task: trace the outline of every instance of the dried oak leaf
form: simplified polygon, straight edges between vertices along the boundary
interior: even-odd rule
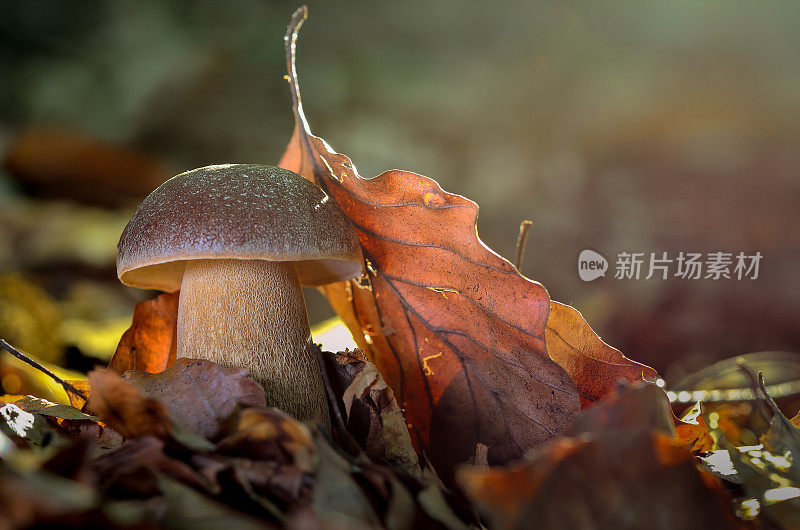
[[[313,480],[311,474],[302,470],[298,466],[271,461],[262,461],[208,454],[194,454],[191,460],[193,465],[210,483],[212,487],[211,493],[228,505],[249,513],[259,513],[272,518],[280,519],[282,513],[296,505],[304,505],[309,502]]]
[[[251,407],[266,406],[263,389],[257,382],[248,376],[246,369],[235,367],[227,368],[207,360],[180,358],[164,371],[156,374],[138,370],[126,371],[122,378],[136,385],[147,398],[158,401],[166,407],[172,421],[210,439],[218,434],[222,423],[227,420],[238,407]]]
[[[94,475],[88,464],[96,450],[96,446],[85,439],[79,439],[77,442],[63,448],[58,451],[43,463],[41,469],[48,472],[87,486],[94,486],[96,477]]]
[[[373,179],[361,179],[351,161],[310,133],[300,102],[294,65],[294,52],[298,29],[307,14],[303,7],[294,16],[287,35],[287,62],[296,126],[280,165],[316,182],[341,207],[358,231],[369,273],[366,282],[350,282],[325,288],[327,296],[401,401],[416,448],[427,453],[446,479],[456,464],[469,460],[478,441],[489,446],[489,463],[504,463],[558,435],[580,409],[578,393],[566,372],[546,355],[545,331],[550,305],[548,294],[540,284],[522,276],[512,264],[489,249],[476,235],[477,204],[461,196],[447,193],[432,179],[406,171],[388,171]]]
[[[140,370],[152,373],[161,372],[171,365],[176,357],[176,338],[178,299],[179,293],[162,294],[151,300],[136,304],[131,326],[123,335],[107,368],[119,374],[129,370]]]

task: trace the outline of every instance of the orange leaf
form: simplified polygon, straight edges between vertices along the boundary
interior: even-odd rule
[[[71,406],[80,409],[85,405],[86,400],[78,394],[66,388],[65,389]],[[85,380],[68,380],[67,382],[71,384],[75,388],[81,391],[84,395],[88,397],[90,392],[89,382]]]
[[[701,403],[697,402],[695,405],[685,412],[681,418],[674,417],[676,437],[679,443],[689,448],[693,453],[697,453],[711,451],[714,446],[714,440],[708,431],[708,428],[701,414],[702,412]]]
[[[426,452],[445,477],[456,464],[470,459],[478,441],[489,446],[489,463],[501,463],[516,458],[559,433],[579,410],[579,395],[567,373],[547,356],[544,337],[550,302],[545,288],[520,274],[512,264],[489,249],[476,233],[477,204],[463,197],[445,192],[434,180],[406,171],[388,171],[373,179],[361,179],[349,158],[333,151],[324,141],[311,134],[303,114],[294,70],[294,50],[297,32],[306,14],[303,8],[296,13],[287,36],[287,57],[296,123],[295,132],[280,165],[313,180],[336,201],[355,226],[367,260],[368,278],[325,289],[332,303],[400,399],[417,449]]]
[[[656,376],[656,370],[629,359],[618,350],[610,346],[601,340],[577,310],[567,305],[551,301],[546,333],[547,349],[549,356],[565,369],[581,393],[581,402],[584,407],[609,395],[613,394],[620,380],[633,383],[640,381],[645,377],[650,378]]]
[[[481,469],[464,467],[459,473],[459,481],[467,493],[481,504],[492,510],[496,510],[508,517],[518,517],[521,509],[529,498],[536,494],[545,480],[552,471],[553,467],[572,454],[582,449],[587,442],[581,439],[560,437],[543,449],[536,460],[536,465],[519,464],[506,468],[497,467]]]
[[[176,357],[176,334],[178,299],[179,293],[162,294],[151,300],[136,304],[131,327],[123,335],[108,368],[119,374],[129,370],[138,370],[154,373],[162,372],[173,363]]]

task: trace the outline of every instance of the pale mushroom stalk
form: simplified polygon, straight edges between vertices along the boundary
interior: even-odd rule
[[[310,348],[311,338],[304,300],[293,263],[262,260],[223,259],[219,260],[196,260],[188,262],[182,280],[178,311],[177,348],[178,357],[205,358],[223,365],[245,367],[264,388],[268,403],[297,417],[326,423],[327,411],[324,389],[317,359]]]

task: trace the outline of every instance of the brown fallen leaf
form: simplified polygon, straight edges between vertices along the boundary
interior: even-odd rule
[[[359,522],[393,529],[466,528],[467,522],[476,522],[473,510],[430,477],[374,463],[364,453],[344,454],[316,429],[312,437],[310,429],[284,413],[261,406],[243,408],[231,404],[232,415],[221,422],[217,443],[199,447],[187,445],[177,438],[178,424],[167,420],[167,409],[175,408],[169,400],[175,396],[184,415],[197,414],[181,401],[198,388],[248,396],[247,385],[241,388],[242,377],[239,369],[210,369],[206,362],[184,359],[161,374],[126,373],[162,400],[164,405],[148,398],[131,383],[108,370],[93,371],[88,379],[93,388],[87,409],[99,415],[99,419],[123,433],[128,438],[99,453],[95,449],[102,425],[80,410],[29,396],[20,397],[1,412],[0,440],[8,450],[10,440],[22,451],[27,446],[63,448],[44,464],[42,474],[54,473],[71,481],[62,485],[69,489],[81,484],[89,488],[88,509],[102,509],[103,502],[124,502],[144,522],[161,522],[164,510],[174,510],[176,499],[169,499],[163,488],[165,479],[196,492],[192,501],[199,511],[209,502],[225,504],[227,509],[259,518],[264,524],[286,523],[292,515],[310,506],[325,521],[346,515],[351,525]],[[361,365],[362,381],[355,383],[363,389],[362,399],[351,393],[354,402],[375,397],[382,403],[390,394],[372,365],[355,358],[344,366]],[[57,422],[94,426],[92,435],[70,431],[62,440]],[[197,407],[218,406],[213,398],[198,397]],[[180,372],[197,378],[197,385],[182,382]],[[173,380],[176,391],[169,394],[161,383]],[[63,514],[81,522],[80,511]],[[405,446],[410,448],[407,430]],[[191,518],[191,509],[183,515]]]
[[[412,475],[421,476],[418,456],[415,451],[401,409],[397,403],[393,391],[389,388],[374,364],[347,353],[329,355],[336,382],[333,389],[340,395],[346,418],[348,431],[353,435],[366,454],[373,460],[390,462]]]
[[[691,451],[675,438],[671,412],[662,390],[652,384],[642,384],[636,387],[625,388],[612,398],[586,410],[566,434],[533,453],[524,462],[505,469],[493,468],[483,470],[466,465],[458,472],[458,481],[466,493],[487,515],[494,529],[528,528],[536,520],[536,528],[611,529],[619,530],[649,528],[654,530],[740,528],[744,525],[735,518],[730,500],[715,477],[695,467]]]
[[[101,448],[106,449],[110,449],[119,447],[123,441],[121,434],[115,430],[105,425],[92,420],[64,420],[59,423],[58,431],[73,440],[82,440],[89,441]]]
[[[210,439],[215,437],[219,432],[221,424],[239,407],[257,407],[266,405],[263,389],[256,381],[249,377],[246,369],[235,367],[227,368],[206,360],[180,358],[164,371],[157,374],[136,370],[128,371],[123,374],[124,379],[134,384],[147,398],[161,402],[166,408],[173,422],[183,426]]]
[[[642,431],[633,435],[620,432],[595,433],[579,438],[560,438],[532,456],[529,462],[506,469],[477,470],[466,468],[459,472],[459,482],[469,496],[486,512],[494,529],[529,528],[534,520],[538,529],[607,529],[698,530],[744,528],[743,524],[735,518],[727,495],[714,477],[696,468],[688,450],[664,434]]]
[[[64,198],[106,206],[126,206],[141,199],[154,188],[163,182],[166,175],[173,174],[162,163],[137,151],[108,144],[75,131],[39,128],[25,131],[16,138],[9,148],[5,162],[5,166],[21,185],[41,197]]]
[[[106,489],[113,488],[115,496],[124,497],[142,497],[158,494],[156,473],[161,473],[189,485],[207,490],[211,487],[205,477],[186,463],[166,455],[164,451],[165,445],[163,440],[149,435],[143,435],[135,439],[128,441],[118,449],[103,454],[91,462],[93,472],[97,474],[100,486]]]
[[[381,328],[376,328],[368,322],[381,322],[370,290],[358,288],[359,282],[348,281],[324,285],[318,288],[329,302],[334,310],[347,327],[361,352],[368,352],[374,358],[372,351],[377,350],[388,351],[390,348]],[[367,324],[363,327],[360,320],[364,320]],[[358,307],[361,311],[360,315],[355,312]],[[294,144],[290,143],[289,148]]]
[[[620,386],[613,395],[584,411],[578,418],[564,433],[570,436],[578,436],[583,433],[611,429],[631,431],[641,430],[645,425],[650,429],[674,438],[677,444],[682,445],[694,453],[706,452],[713,448],[714,442],[702,417],[699,403],[685,412],[680,420],[675,416],[666,394],[663,389],[654,384],[640,382],[636,384]],[[622,401],[626,406],[619,406]]]
[[[378,527],[365,523],[338,512],[333,512],[326,517],[316,512],[312,506],[306,506],[289,514],[285,522],[285,530],[374,530]]]
[[[664,391],[655,384],[639,383],[640,384],[620,386],[613,395],[592,407],[585,409],[570,427],[565,431],[565,435],[575,437],[587,433],[611,430],[631,432],[645,430],[657,432],[669,436],[675,436],[675,419],[668,399]]]
[[[312,475],[296,466],[279,461],[262,461],[216,455],[201,454],[191,457],[192,465],[211,483],[211,493],[227,504],[246,512],[262,512],[280,520],[284,511],[295,505],[304,505],[309,502],[313,480]]]
[[[566,370],[580,392],[583,407],[614,393],[620,381],[633,383],[656,376],[657,372],[650,367],[628,359],[620,351],[601,340],[575,308],[551,300],[546,332],[547,351],[551,358]]]
[[[150,435],[160,438],[167,438],[170,433],[170,422],[166,408],[160,403],[148,398],[133,384],[124,380],[118,375],[109,370],[103,369],[95,369],[88,373],[88,379],[91,391],[86,408],[103,422],[111,427],[127,439]]]
[[[199,452],[186,445],[175,445],[169,438],[146,435],[127,440],[118,450],[106,453],[92,462],[102,489],[112,489],[115,497],[147,498],[158,494],[159,477],[165,476],[204,492],[229,506],[250,514],[280,520],[282,512],[295,505],[309,503],[314,463],[314,450],[310,433],[306,427],[287,415],[272,409],[258,407],[235,410],[225,425],[228,436],[222,439],[217,447],[212,445]]]
[[[227,429],[227,435],[217,445],[220,453],[243,457],[253,460],[267,460],[293,464],[304,471],[312,471],[314,448],[312,436],[308,428],[290,416],[278,410],[264,407],[254,407],[241,410],[234,416]]]
[[[162,294],[151,300],[136,304],[131,326],[124,334],[107,368],[119,374],[129,370],[139,370],[152,373],[161,372],[171,365],[176,357],[177,308],[179,293]]]
[[[307,15],[303,7],[295,14],[287,35],[287,62],[296,126],[280,165],[318,183],[339,205],[357,229],[369,272],[365,280],[325,289],[331,301],[401,401],[416,448],[427,453],[446,479],[457,464],[470,458],[478,441],[489,446],[489,462],[496,464],[510,461],[558,434],[569,423],[580,407],[577,391],[565,371],[546,355],[545,328],[550,307],[548,294],[541,285],[521,275],[512,264],[489,249],[476,234],[477,205],[466,198],[445,192],[434,180],[406,171],[388,171],[373,179],[361,179],[349,158],[333,151],[324,141],[311,134],[302,111],[294,66],[294,52],[298,29]]]

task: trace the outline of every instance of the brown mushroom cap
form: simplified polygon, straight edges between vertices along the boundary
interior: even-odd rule
[[[182,173],[165,182],[145,198],[124,230],[118,243],[117,272],[122,283],[134,287],[172,292],[180,289],[186,261],[198,259],[260,259],[274,261],[293,261],[301,284],[311,286],[349,279],[360,275],[363,269],[363,260],[355,229],[334,201],[319,187],[297,174],[281,168],[263,165],[230,164],[209,166]]]

